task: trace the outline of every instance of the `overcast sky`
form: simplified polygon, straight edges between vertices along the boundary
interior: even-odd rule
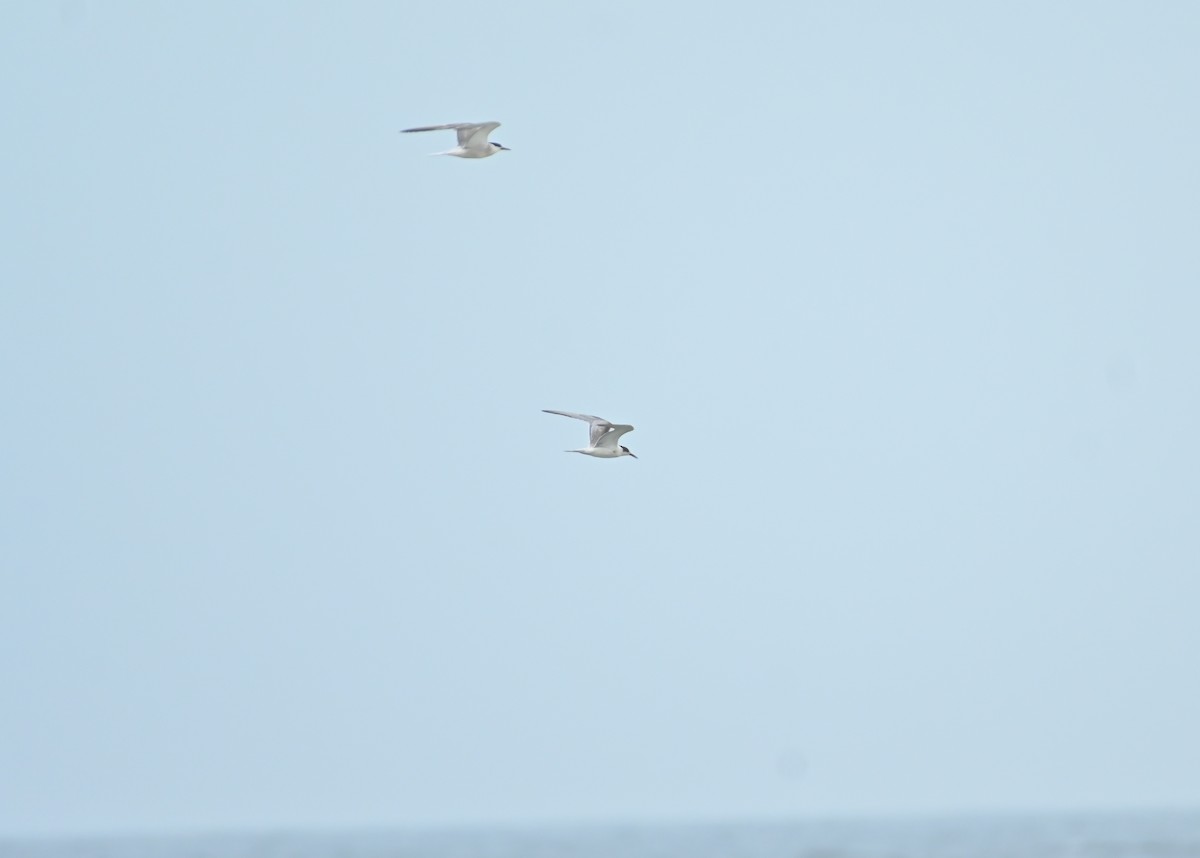
[[[1200,804],[1200,525],[1200,6],[1190,3],[560,3],[141,3],[65,1],[0,6],[0,367],[0,581],[0,834],[122,830],[1127,807]],[[453,144],[451,134],[399,135],[409,125],[493,119],[507,151],[482,162],[425,156]],[[606,461],[562,453],[585,442],[585,427],[539,409],[586,411],[638,427],[623,440],[641,458]]]

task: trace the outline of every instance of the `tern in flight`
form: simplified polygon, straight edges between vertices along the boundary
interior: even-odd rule
[[[475,159],[488,157],[500,151],[511,151],[499,143],[487,141],[488,135],[501,124],[494,121],[480,123],[454,123],[441,125],[403,129],[402,133],[422,132],[444,130],[456,130],[458,145],[455,149],[431,154],[440,155],[449,155],[458,157]]]
[[[626,456],[637,458],[628,448],[617,444],[621,436],[633,430],[633,425],[614,424],[600,417],[570,412],[543,409],[544,412],[586,421],[590,424],[589,445],[586,449],[566,450],[600,458],[615,458]]]

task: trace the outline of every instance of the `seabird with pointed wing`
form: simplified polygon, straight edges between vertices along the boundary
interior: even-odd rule
[[[488,141],[488,135],[501,124],[494,121],[480,123],[458,123],[403,129],[402,133],[422,132],[444,130],[456,130],[458,145],[455,149],[431,154],[440,155],[449,155],[458,157],[475,159],[488,157],[500,151],[511,151],[498,143]]]
[[[635,429],[632,425],[614,424],[600,417],[576,413],[544,409],[543,412],[569,417],[590,423],[589,447],[575,450],[566,450],[600,458],[616,458],[625,456],[638,457],[627,448],[618,444],[618,440],[625,434]]]

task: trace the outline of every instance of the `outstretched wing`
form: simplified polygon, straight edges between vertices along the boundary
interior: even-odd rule
[[[418,127],[402,129],[402,133],[422,132],[444,130],[457,130],[474,127],[471,123],[452,123],[450,124]]]
[[[548,409],[543,409],[544,412],[568,417],[588,422],[590,426],[590,446],[596,447],[612,426],[607,420],[596,416]]]
[[[593,435],[592,446],[602,448],[615,449],[619,446],[618,442],[621,437],[635,428],[631,425],[623,424],[609,424],[605,423],[606,428],[604,433],[597,440],[595,429],[597,427],[593,427]]]
[[[467,146],[475,137],[479,137],[478,143],[482,146],[490,132],[501,124],[495,121],[482,123],[453,123],[440,125],[419,127],[403,129],[402,133],[420,132],[444,130],[455,130],[457,134],[457,141],[460,146]]]
[[[487,136],[496,128],[500,126],[499,122],[491,121],[458,129],[458,141],[460,146],[468,146],[483,147],[487,142]]]

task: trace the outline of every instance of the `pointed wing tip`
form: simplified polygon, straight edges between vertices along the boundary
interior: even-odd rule
[[[546,409],[542,409],[543,412],[588,421],[600,418],[594,418],[588,415],[572,412],[567,412],[559,410]]]
[[[405,129],[401,129],[401,133],[420,132],[447,130],[454,130],[462,127],[462,123],[453,123],[441,125],[413,127]]]

